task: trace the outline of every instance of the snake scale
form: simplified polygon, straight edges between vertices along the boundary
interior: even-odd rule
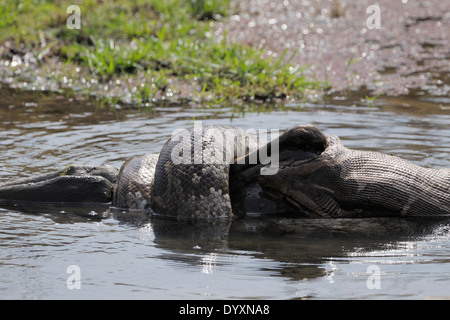
[[[337,136],[325,136],[315,125],[293,127],[265,146],[258,146],[257,137],[230,126],[202,126],[200,130],[190,128],[172,136],[158,154],[149,154],[132,158],[125,163],[117,174],[117,169],[105,165],[96,167],[76,166],[56,173],[0,184],[0,199],[39,201],[61,201],[112,202],[113,207],[128,209],[150,210],[157,214],[187,218],[208,219],[218,217],[231,217],[238,211],[265,210],[271,212],[293,212],[297,214],[315,217],[356,217],[380,215],[401,215],[405,216],[424,215],[450,215],[450,169],[433,169],[421,167],[398,157],[375,152],[347,149]],[[279,166],[275,174],[261,174],[261,169],[267,167],[258,156],[263,147],[268,152],[278,152]],[[258,160],[250,163],[249,158]]]

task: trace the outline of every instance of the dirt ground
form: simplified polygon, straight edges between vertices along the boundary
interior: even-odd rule
[[[242,1],[234,0],[237,13],[217,29],[217,35],[223,34],[225,29],[229,39],[266,49],[276,60],[287,48],[289,57],[292,52],[298,51],[292,62],[310,66],[306,72],[320,80],[327,80],[335,91],[354,89],[365,87],[373,92],[388,95],[401,95],[421,91],[431,95],[450,96],[450,80],[449,75],[450,66],[450,1],[434,0],[421,1],[393,0],[367,0],[361,1],[321,0],[254,0]],[[376,5],[379,9],[379,29],[376,28],[375,11],[367,11],[370,5]]]

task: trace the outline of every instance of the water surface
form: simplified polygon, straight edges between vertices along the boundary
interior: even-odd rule
[[[0,210],[0,298],[5,299],[263,299],[337,299],[356,298],[382,299],[386,298],[415,299],[450,296],[450,223],[445,220],[385,218],[360,219],[270,219],[250,218],[227,225],[187,225],[170,221],[155,220],[144,214],[127,214],[111,211],[105,206],[66,207],[57,205],[19,204]],[[327,134],[338,134],[347,147],[378,151],[403,157],[422,166],[437,168],[450,168],[450,102],[448,98],[423,96],[378,99],[375,106],[368,107],[355,92],[351,97],[337,95],[323,104],[293,104],[271,111],[263,107],[244,111],[240,108],[202,110],[187,106],[160,106],[149,112],[104,109],[87,100],[71,100],[59,95],[30,92],[19,92],[3,87],[0,91],[0,183],[16,178],[54,171],[72,163],[89,164],[108,163],[118,167],[126,160],[135,155],[158,151],[174,130],[192,125],[194,119],[205,124],[230,124],[246,129],[285,129],[297,124],[314,123]],[[81,271],[80,289],[68,289],[68,267],[76,265]]]

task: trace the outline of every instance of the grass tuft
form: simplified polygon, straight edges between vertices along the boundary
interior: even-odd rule
[[[174,83],[184,83],[193,86],[192,95],[215,103],[237,100],[300,98],[309,89],[321,89],[325,84],[307,79],[303,74],[304,68],[291,63],[292,57],[285,52],[277,59],[269,57],[261,50],[229,42],[225,34],[221,39],[214,39],[215,22],[230,15],[230,0],[192,0],[188,1],[174,0],[131,0],[99,1],[87,0],[76,3],[81,9],[81,30],[71,30],[66,27],[67,14],[65,9],[75,1],[18,0],[14,1],[0,0],[0,43],[10,41],[17,46],[25,46],[37,56],[51,43],[51,50],[44,51],[47,56],[52,55],[58,57],[66,66],[86,70],[91,78],[100,83],[106,83],[127,77],[132,78],[139,74],[140,84],[131,88],[134,99],[141,103],[149,102],[167,93],[180,91]]]

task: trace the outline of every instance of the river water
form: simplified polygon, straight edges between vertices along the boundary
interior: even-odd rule
[[[87,206],[69,207],[58,204],[16,204],[0,209],[0,299],[306,299],[414,299],[450,297],[450,222],[446,220],[385,218],[357,219],[270,219],[254,217],[233,222],[231,226],[192,225],[154,219],[142,213],[129,214],[111,211],[105,206]],[[149,112],[128,111],[123,108],[101,108],[91,101],[68,99],[61,95],[30,92],[19,92],[3,87],[0,91],[0,183],[21,177],[54,171],[72,163],[87,164],[108,163],[118,167],[131,156],[158,151],[174,130],[192,125],[194,119],[205,124],[230,124],[246,129],[285,129],[297,124],[314,123],[327,134],[338,134],[347,147],[377,151],[397,155],[423,166],[438,168],[450,168],[450,98],[439,96],[416,95],[409,98],[378,98],[372,107],[359,100],[365,94],[335,95],[322,104],[292,104],[276,109],[260,106],[244,110],[240,108],[204,109],[178,106],[160,106]]]

